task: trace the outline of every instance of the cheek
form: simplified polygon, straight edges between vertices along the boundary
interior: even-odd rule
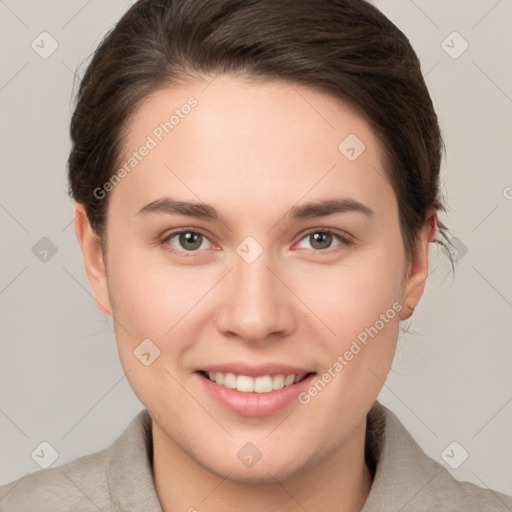
[[[307,337],[315,340],[318,354],[323,354],[319,360],[321,366],[320,379],[325,372],[325,378],[331,382],[326,393],[322,392],[319,401],[332,406],[340,414],[357,400],[369,405],[378,393],[388,372],[394,356],[399,326],[399,314],[401,307],[401,278],[402,268],[401,255],[397,253],[392,257],[383,257],[383,247],[356,256],[336,268],[326,266],[317,268],[314,280],[309,279],[309,285],[299,289],[298,293],[308,297],[305,301],[321,320],[309,323]],[[310,396],[316,396],[317,390],[312,388]]]
[[[402,268],[397,258],[388,262],[381,257],[367,257],[354,256],[353,261],[334,266],[318,266],[314,273],[314,278],[300,279],[295,278],[295,284],[294,288],[303,301],[317,316],[321,322],[320,327],[325,329],[327,333],[334,332],[337,339],[347,339],[357,335],[359,331],[374,324],[380,316],[390,310],[389,317],[393,317],[396,310],[396,302],[400,303],[402,282],[401,277]]]
[[[182,399],[175,380],[181,381],[180,367],[183,354],[191,344],[190,325],[196,306],[208,287],[201,275],[191,269],[178,268],[151,258],[151,255],[131,249],[131,253],[119,250],[111,253],[112,261],[109,276],[109,287],[113,296],[115,336],[120,360],[131,387],[139,399],[149,408],[158,408],[158,401],[166,402],[171,400],[177,407]],[[147,366],[144,362],[144,353],[150,353],[146,360]]]
[[[298,398],[301,404],[315,404],[317,414],[324,417],[325,423],[333,426],[332,436],[338,436],[339,417],[354,418],[348,411],[363,411],[369,408],[382,387],[394,356],[399,326],[401,269],[398,265],[378,266],[369,263],[363,265],[361,261],[357,265],[340,267],[337,272],[326,271],[318,273],[315,278],[315,292],[310,292],[308,297],[313,311],[318,314],[322,322],[309,322],[307,337],[316,341],[315,353],[319,354],[319,383],[314,383]],[[318,325],[322,326],[323,334],[319,334]]]
[[[116,264],[109,276],[109,287],[113,296],[114,312],[118,320],[130,326],[129,331],[139,336],[161,338],[170,332],[178,322],[194,308],[205,294],[214,284],[214,280],[208,280],[208,275],[192,267],[178,266],[167,263],[160,258],[156,261],[141,252],[128,257],[118,259]]]

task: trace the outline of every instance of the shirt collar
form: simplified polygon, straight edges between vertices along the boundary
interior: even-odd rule
[[[376,469],[370,493],[361,512],[380,512],[384,510],[407,510],[408,506],[424,492],[429,493],[435,485],[430,487],[438,475],[445,473],[444,468],[426,456],[418,444],[400,422],[394,413],[376,401],[367,416],[367,428],[366,449],[370,451],[373,464]]]
[[[114,442],[109,450],[107,465],[107,475],[112,502],[119,512],[130,510],[135,512],[151,510],[153,512],[163,512],[157,494],[153,474],[152,466],[153,450],[151,418],[147,410],[143,409],[136,416],[120,437]]]

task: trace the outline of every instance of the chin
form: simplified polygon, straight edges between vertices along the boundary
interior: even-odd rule
[[[257,484],[273,484],[277,481],[283,481],[293,478],[314,464],[316,458],[321,457],[320,450],[313,454],[309,455],[300,450],[300,442],[297,447],[291,446],[285,447],[281,445],[280,450],[269,446],[257,452],[255,447],[249,443],[234,442],[226,452],[218,453],[209,453],[206,457],[204,452],[200,454],[189,453],[203,468],[221,478],[225,478],[233,482]],[[255,454],[255,458],[244,461],[248,454]],[[258,455],[262,458],[257,459]]]
[[[293,466],[282,461],[268,461],[265,463],[262,459],[256,463],[253,467],[247,468],[241,467],[242,464],[237,459],[230,465],[227,464],[220,467],[213,467],[210,463],[204,467],[221,478],[225,478],[230,481],[242,484],[274,484],[278,481],[284,481],[293,477],[299,473],[305,468],[295,460]]]

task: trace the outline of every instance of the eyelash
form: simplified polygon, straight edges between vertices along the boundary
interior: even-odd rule
[[[326,228],[315,228],[303,234],[299,241],[300,242],[311,235],[320,233],[324,234],[328,234],[338,239],[341,243],[334,247],[322,250],[318,249],[309,249],[312,251],[319,254],[324,254],[328,253],[330,254],[339,250],[338,247],[342,246],[349,247],[355,243],[347,236]],[[200,230],[196,228],[192,229],[186,229],[186,228],[171,232],[162,239],[161,243],[169,252],[187,257],[197,257],[197,255],[203,251],[200,250],[188,251],[171,248],[169,241],[178,235],[185,233],[189,233],[198,234],[209,240],[208,236]]]

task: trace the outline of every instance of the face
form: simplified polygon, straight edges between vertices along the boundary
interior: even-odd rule
[[[106,276],[79,220],[76,227],[99,308],[113,315],[120,360],[132,388],[153,418],[155,431],[206,470],[241,481],[260,481],[291,476],[340,453],[363,428],[366,414],[381,389],[393,357],[400,319],[407,316],[406,304],[414,307],[421,296],[427,271],[426,260],[432,224],[420,233],[416,258],[407,261],[400,230],[396,197],[385,175],[379,142],[367,123],[345,103],[318,91],[277,81],[255,83],[246,79],[220,76],[209,84],[199,80],[151,95],[134,114],[124,143],[126,168],[108,196]],[[171,128],[164,124],[175,113]]]

